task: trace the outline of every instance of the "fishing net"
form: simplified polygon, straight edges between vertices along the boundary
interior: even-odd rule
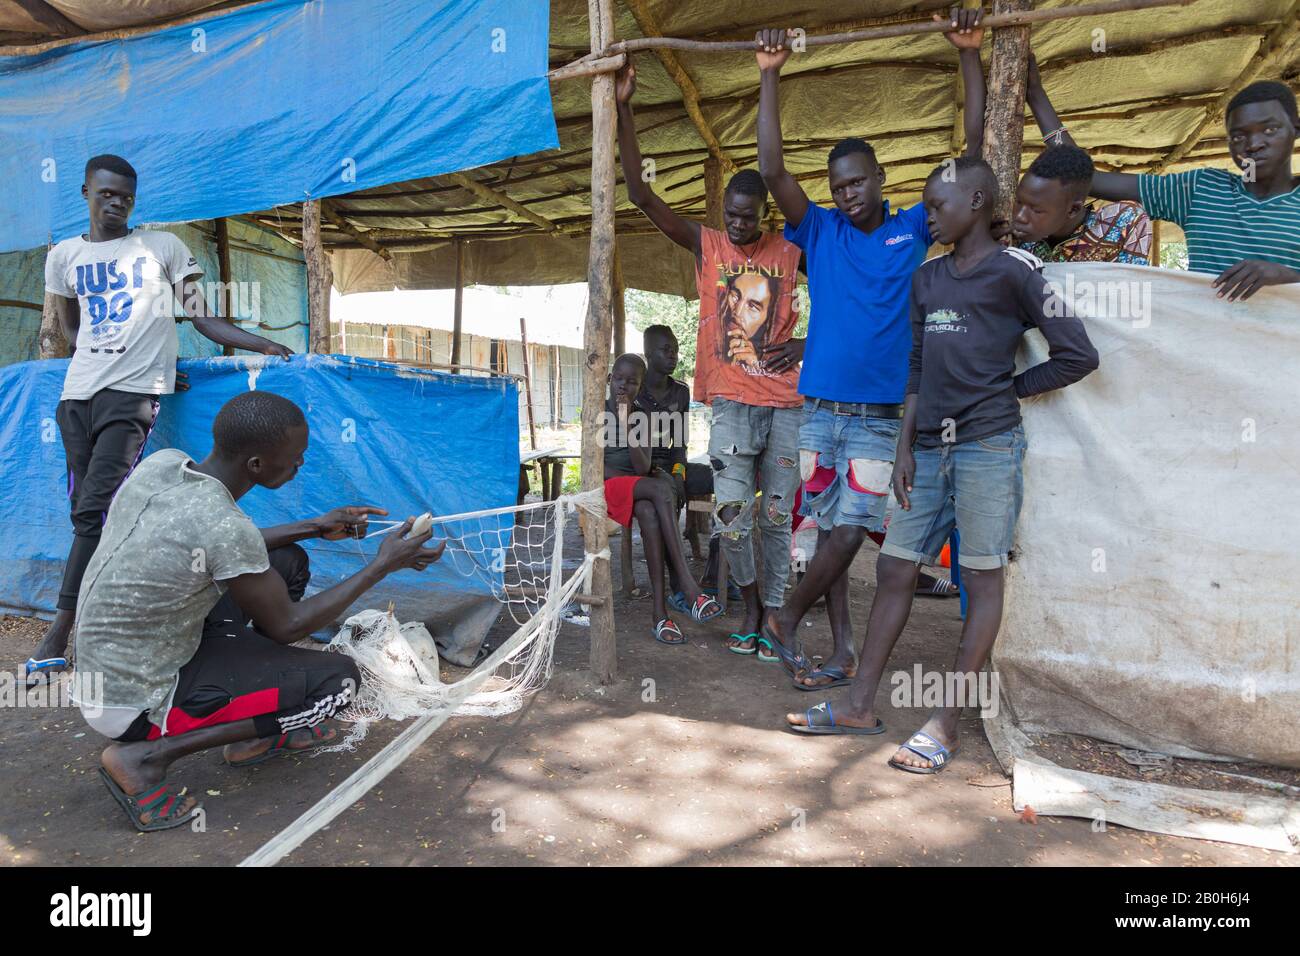
[[[378,720],[403,720],[427,715],[454,705],[454,715],[502,716],[519,710],[527,696],[542,687],[551,676],[556,636],[565,611],[589,578],[593,555],[569,562],[569,577],[565,579],[564,532],[566,518],[581,507],[603,521],[605,508],[602,490],[593,490],[547,502],[432,518],[433,538],[447,541],[441,564],[455,569],[467,588],[489,594],[503,606],[502,621],[515,628],[472,673],[454,683],[443,683],[435,639],[419,621],[401,624],[390,610],[365,610],[348,618],[324,650],[352,656],[363,676],[353,704],[338,719],[351,725],[341,743],[318,751],[351,750],[366,736],[370,724]]]

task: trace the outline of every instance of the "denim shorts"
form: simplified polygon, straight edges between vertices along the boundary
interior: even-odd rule
[[[801,478],[803,482],[801,514],[814,518],[819,528],[828,531],[838,525],[855,525],[877,532],[883,531],[890,502],[890,482],[901,421],[894,419],[873,418],[862,415],[838,415],[825,405],[817,406],[814,399],[806,399],[799,437]]]
[[[910,495],[910,510],[894,508],[881,553],[920,564],[935,564],[955,525],[960,537],[959,566],[976,570],[992,570],[1006,566],[1023,497],[1023,459],[1027,446],[1022,425],[983,439],[914,450],[916,470]]]

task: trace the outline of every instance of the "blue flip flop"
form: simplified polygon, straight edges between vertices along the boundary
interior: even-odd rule
[[[873,727],[866,728],[852,727],[835,723],[830,701],[825,701],[808,709],[805,713],[807,724],[803,726],[788,724],[788,729],[795,733],[806,735],[876,735],[885,731],[885,725],[878,719]]]
[[[901,745],[903,749],[907,750],[931,761],[931,767],[913,767],[898,763],[892,759],[888,762],[891,767],[904,772],[927,775],[935,774],[945,769],[952,756],[958,752],[959,748],[950,750],[930,735],[918,730],[908,741]]]
[[[830,677],[831,681],[813,686],[805,685],[796,679],[791,681],[795,688],[801,691],[809,692],[849,685],[853,682],[853,678],[848,675],[844,669],[837,666],[831,665],[814,669],[804,674],[804,678]]]
[[[811,664],[801,652],[792,652],[781,643],[770,631],[765,623],[762,627],[762,635],[758,643],[764,645],[774,652],[778,661],[787,669],[792,679],[799,673],[811,669]],[[760,650],[759,659],[769,662],[773,661],[771,657],[765,657]]]
[[[685,615],[690,615],[690,607],[686,601],[684,593],[680,591],[676,591],[668,597],[667,602],[668,606],[679,613]]]
[[[39,660],[30,657],[25,663],[25,682],[28,687],[36,686],[42,683],[48,683],[58,671],[53,669],[57,668],[66,669],[68,662],[67,657],[56,657]]]

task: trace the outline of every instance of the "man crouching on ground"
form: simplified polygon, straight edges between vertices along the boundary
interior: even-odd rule
[[[109,510],[101,544],[89,564],[78,599],[76,688],[94,687],[102,674],[102,698],[75,700],[92,728],[115,741],[102,753],[100,777],[140,831],[167,829],[187,823],[199,806],[165,775],[176,759],[221,745],[230,764],[243,767],[281,753],[308,749],[332,737],[319,724],[351,703],[358,686],[359,672],[348,656],[288,646],[329,624],[365,592],[389,574],[409,567],[420,571],[439,558],[446,543],[424,549],[430,532],[405,539],[411,520],[386,538],[375,559],[357,574],[303,601],[309,575],[306,552],[293,542],[314,537],[363,536],[369,514],[387,514],[369,506],[339,508],[320,518],[259,530],[235,502],[255,485],[277,489],[296,476],[308,443],[308,427],[300,408],[281,396],[259,391],[238,395],[223,406],[213,422],[214,450],[197,465],[182,451],[168,448],[145,459],[121,488]]]

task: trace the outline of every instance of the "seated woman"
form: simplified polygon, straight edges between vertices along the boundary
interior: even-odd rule
[[[641,357],[629,353],[618,357],[609,376],[610,394],[606,403],[606,425],[603,431],[605,488],[608,516],[629,530],[634,513],[638,521],[650,577],[655,619],[654,638],[664,644],[685,644],[684,635],[668,615],[664,574],[665,558],[673,568],[693,620],[702,622],[716,617],[722,610],[714,598],[703,594],[686,561],[677,529],[676,494],[671,476],[653,468],[651,458],[652,429],[649,416],[637,399],[647,370]]]

